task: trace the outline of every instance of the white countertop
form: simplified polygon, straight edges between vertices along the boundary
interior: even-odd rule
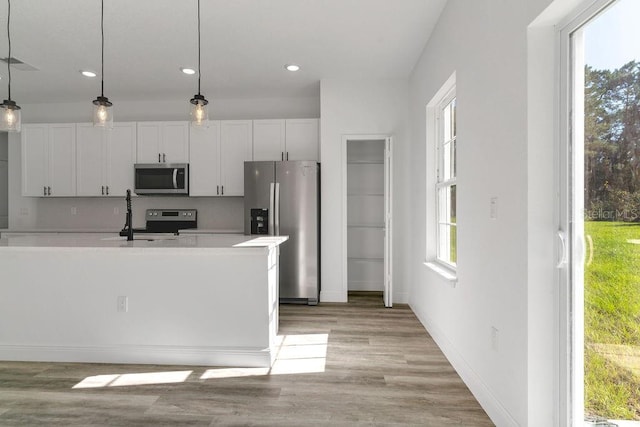
[[[114,233],[65,233],[61,234],[30,234],[0,238],[0,250],[11,248],[151,248],[164,249],[168,248],[179,249],[229,249],[246,250],[246,248],[265,248],[277,246],[288,240],[288,236],[268,236],[260,237],[237,234],[197,234],[176,236],[172,234],[134,234],[135,241],[127,241],[125,237],[121,237]]]
[[[107,229],[0,229],[0,234],[6,233],[11,234],[26,234],[49,233],[117,233],[121,230]],[[199,228],[195,229],[190,229],[180,230],[179,234],[241,234],[245,231],[241,229],[202,229]]]

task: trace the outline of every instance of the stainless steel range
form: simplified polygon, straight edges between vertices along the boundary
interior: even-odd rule
[[[177,233],[183,229],[193,229],[197,228],[197,210],[193,209],[147,209],[145,214],[146,222],[146,228],[142,230],[134,229],[135,233],[145,232],[148,233]]]
[[[126,198],[127,210],[125,224],[124,228],[119,233],[120,236],[127,237],[128,241],[134,240],[134,233],[171,233],[178,234],[180,229],[193,229],[197,228],[197,211],[194,209],[147,209],[145,216],[146,220],[146,227],[143,229],[134,229],[132,222],[133,215],[132,210],[131,190],[129,188],[126,193]]]

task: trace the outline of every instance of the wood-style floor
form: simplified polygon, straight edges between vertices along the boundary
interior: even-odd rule
[[[382,307],[382,296],[373,294],[353,294],[348,304],[321,304],[315,307],[292,305],[281,306],[280,332],[284,341],[271,372],[264,369],[239,369],[181,366],[0,362],[0,426],[101,426],[190,426],[362,426],[366,425],[463,426],[492,426],[492,423],[407,305],[397,305],[390,309]]]

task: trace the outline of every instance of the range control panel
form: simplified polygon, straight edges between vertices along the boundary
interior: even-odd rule
[[[177,210],[173,209],[148,209],[146,212],[146,221],[197,221],[197,210],[193,209],[181,209]]]

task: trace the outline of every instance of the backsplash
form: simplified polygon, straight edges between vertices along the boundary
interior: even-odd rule
[[[98,198],[84,197],[82,198],[34,198],[36,215],[34,228],[41,229],[120,230],[125,224],[126,205],[125,198]],[[143,228],[145,224],[145,211],[150,208],[187,209],[198,209],[198,228],[206,229],[243,230],[243,197],[149,197],[141,196],[132,198],[133,224],[134,228]]]

